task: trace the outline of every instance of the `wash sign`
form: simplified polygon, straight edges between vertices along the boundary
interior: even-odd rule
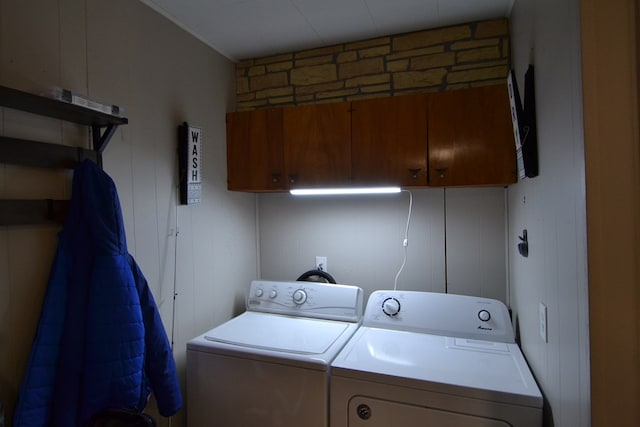
[[[196,204],[200,203],[201,197],[201,185],[202,181],[201,168],[201,158],[202,132],[200,128],[189,126],[185,123],[184,125],[179,127],[179,147],[181,204]]]

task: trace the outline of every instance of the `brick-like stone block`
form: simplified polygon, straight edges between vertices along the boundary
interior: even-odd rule
[[[390,46],[386,45],[387,46],[381,46],[364,49],[358,50],[358,54],[360,58],[367,58],[381,56],[388,54],[390,51]]]
[[[269,98],[269,101],[268,99],[270,105],[276,105],[289,104],[293,103],[294,99],[293,96],[287,96],[285,97],[277,97]]]
[[[384,64],[383,59],[378,57],[379,58],[373,58],[365,59],[354,62],[345,63],[339,65],[339,79],[347,79],[358,76],[369,74],[373,74],[382,73],[384,70]]]
[[[392,72],[407,71],[409,67],[409,59],[402,59],[404,60],[399,60],[387,62],[386,67],[387,72]]]
[[[462,25],[439,29],[416,32],[394,37],[392,41],[393,51],[399,51],[413,49],[451,42],[471,37],[471,29],[469,25]]]
[[[345,87],[353,87],[369,85],[384,83],[390,82],[390,75],[387,73],[383,73],[385,74],[370,75],[353,78],[345,81]]]
[[[316,56],[321,56],[329,54],[335,54],[339,53],[343,51],[343,45],[335,45],[331,46],[303,51],[296,52],[294,56],[296,60],[297,59],[301,59]]]
[[[291,84],[298,86],[306,86],[320,83],[324,83],[337,80],[336,64],[331,63],[327,64],[296,68],[292,69],[290,73],[291,77]]]
[[[334,61],[334,55],[325,55],[321,56],[317,56],[309,58],[301,59],[295,59],[295,68],[302,67],[311,66],[315,65],[331,63]]]
[[[249,93],[239,94],[236,97],[236,101],[240,102],[244,102],[251,101],[255,100],[256,94],[255,92],[247,92]]]
[[[303,103],[310,102],[314,100],[314,95],[310,94],[311,95],[296,95],[295,99],[298,104]]]
[[[295,88],[295,92],[296,96],[313,94],[326,91],[340,89],[344,87],[344,83],[341,81],[335,81],[335,82],[305,86],[299,86]]]
[[[252,59],[247,59],[249,60],[244,60],[237,63],[236,66],[237,69],[244,68],[248,68],[254,64],[254,60]]]
[[[286,87],[267,89],[255,92],[256,99],[257,99],[286,96],[289,95],[293,95],[293,87],[289,86],[290,87]]]
[[[501,56],[500,50],[498,46],[494,46],[492,47],[487,47],[469,50],[459,51],[456,58],[458,63],[463,63],[483,61],[490,60],[499,59]]]
[[[254,66],[249,68],[248,71],[248,76],[251,77],[260,75],[264,75],[266,72],[266,67],[263,65],[257,65],[259,66]]]
[[[454,65],[456,62],[456,56],[454,52],[445,52],[436,54],[423,56],[411,59],[411,70],[420,70],[432,68],[444,67]]]
[[[499,46],[501,39],[499,38],[488,38],[490,39],[473,40],[456,42],[451,44],[450,47],[451,50],[464,50],[473,49],[490,46]]]
[[[352,50],[357,50],[361,49],[375,46],[388,45],[390,44],[390,37],[380,37],[380,38],[364,40],[345,44],[344,47],[345,51]]]
[[[483,68],[452,72],[447,75],[447,83],[450,84],[456,83],[477,81],[493,79],[506,79],[508,72],[508,66],[498,66],[496,67]]]
[[[238,78],[236,81],[236,91],[238,94],[242,94],[246,93],[250,91],[249,86],[249,79],[246,77],[241,77],[243,78]]]
[[[439,68],[425,71],[415,71],[401,72],[393,74],[393,85],[394,89],[399,90],[411,88],[423,88],[433,86],[438,86],[442,84],[447,73],[446,68]]]
[[[503,58],[507,58],[510,57],[510,45],[509,40],[510,39],[506,38],[502,40],[502,54]]]
[[[336,91],[320,92],[316,94],[316,99],[339,98],[343,99],[347,96],[357,94],[358,92],[358,88],[353,88],[349,89],[344,89]]]
[[[432,47],[413,49],[399,52],[391,54],[386,57],[387,61],[393,61],[407,58],[427,55],[444,52],[446,48],[442,45],[430,46]]]
[[[390,93],[391,89],[391,87],[390,82],[386,84],[375,85],[369,86],[361,86],[360,89],[361,93]]]
[[[269,64],[274,63],[288,61],[292,60],[294,54],[290,53],[286,53],[288,54],[283,54],[259,58],[254,60],[254,64],[257,65]]]
[[[266,74],[262,76],[257,76],[250,78],[249,86],[251,91],[257,91],[269,88],[285,86],[289,85],[288,84],[287,72],[280,72],[278,73],[274,73]]]
[[[266,65],[267,71],[268,72],[274,72],[290,70],[293,66],[293,62],[291,61],[287,61],[283,62],[279,62]]]
[[[343,52],[337,55],[336,59],[336,63],[340,64],[346,62],[356,61],[358,58],[357,51],[346,51],[348,52]]]
[[[501,60],[487,61],[477,62],[471,63],[461,64],[451,67],[451,71],[460,71],[472,69],[483,68],[495,67],[503,65],[508,65],[508,59],[499,59]]]
[[[476,28],[474,36],[477,38],[491,37],[498,36],[504,36],[508,35],[508,22],[505,18],[496,20],[479,22],[476,24]]]
[[[237,110],[240,111],[245,111],[260,108],[266,107],[267,106],[266,99],[265,100],[246,102],[238,102],[238,106]]]

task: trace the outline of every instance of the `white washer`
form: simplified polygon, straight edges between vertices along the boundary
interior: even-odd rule
[[[363,289],[354,286],[307,282],[252,281],[247,302],[247,311],[219,326],[189,341],[187,345],[187,420],[190,427],[208,427],[215,425],[230,427],[259,427],[292,426],[326,427],[328,423],[329,366],[331,362],[360,325],[363,311]]]
[[[430,426],[467,427],[542,426],[542,395],[514,338],[510,317],[506,306],[498,300],[458,295],[408,291],[376,291],[369,297],[362,325],[332,363],[331,374],[330,427]]]

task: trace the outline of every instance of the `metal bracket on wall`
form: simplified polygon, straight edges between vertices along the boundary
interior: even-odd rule
[[[528,234],[526,229],[524,229],[522,233],[522,236],[518,236],[518,237],[521,241],[518,245],[518,250],[520,254],[524,257],[528,257],[529,250],[528,247]]]

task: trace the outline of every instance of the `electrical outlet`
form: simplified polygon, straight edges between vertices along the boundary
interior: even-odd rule
[[[548,342],[547,325],[547,307],[540,301],[539,310],[539,333],[542,339],[545,343]]]
[[[316,256],[315,265],[317,270],[321,270],[327,272],[328,272],[327,263],[327,257],[325,256]]]

